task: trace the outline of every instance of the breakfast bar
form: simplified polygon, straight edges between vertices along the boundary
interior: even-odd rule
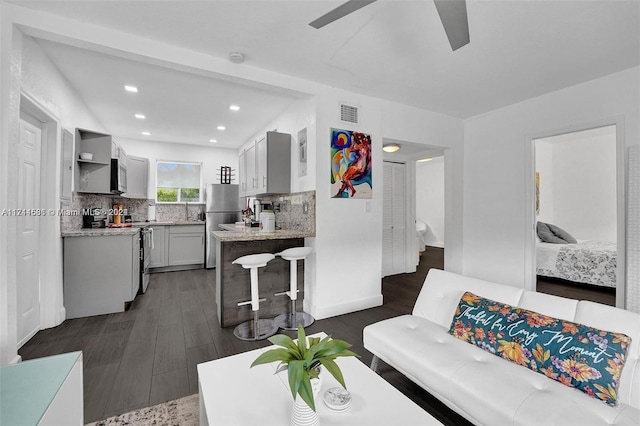
[[[233,326],[253,318],[250,305],[238,306],[238,303],[250,300],[250,274],[248,270],[232,263],[235,259],[249,254],[268,253],[276,254],[288,248],[304,246],[304,238],[315,236],[312,232],[289,230],[276,230],[272,232],[263,232],[259,228],[239,226],[232,224],[223,224],[220,231],[212,231],[217,246],[216,281],[216,299],[218,319],[222,327]],[[261,317],[274,317],[289,310],[290,303],[289,297],[274,295],[289,290],[289,262],[277,257],[259,271],[260,298],[265,300],[260,303]],[[304,282],[304,262],[298,262],[298,282]],[[305,290],[301,285],[298,299],[301,304]]]

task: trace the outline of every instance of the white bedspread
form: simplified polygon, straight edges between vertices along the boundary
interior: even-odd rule
[[[616,282],[617,253],[615,243],[581,240],[576,244],[556,244],[536,242],[537,275],[560,278],[570,281],[615,288]]]

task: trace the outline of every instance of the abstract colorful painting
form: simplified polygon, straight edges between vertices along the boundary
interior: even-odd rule
[[[372,183],[371,136],[364,133],[347,130],[331,129],[331,192],[333,198],[372,198]]]

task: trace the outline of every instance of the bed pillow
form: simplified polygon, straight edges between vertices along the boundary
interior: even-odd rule
[[[627,350],[632,339],[623,334],[600,330],[580,324],[558,319],[477,296],[470,292],[465,292],[460,300],[453,317],[449,333],[458,339],[468,342],[505,359],[544,375],[567,386],[575,388],[594,398],[599,399],[612,406],[616,406],[620,376],[625,363]]]
[[[552,224],[546,223],[548,224],[546,224],[550,231],[558,237],[570,244],[576,244],[577,240],[567,232],[561,228]]]
[[[557,244],[567,244],[567,241],[557,236],[551,231],[546,223],[541,222],[537,222],[537,233],[542,242],[552,243]]]

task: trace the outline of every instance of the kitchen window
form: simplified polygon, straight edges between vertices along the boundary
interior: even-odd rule
[[[172,203],[201,202],[202,163],[198,163],[171,161],[156,161],[156,203]]]

